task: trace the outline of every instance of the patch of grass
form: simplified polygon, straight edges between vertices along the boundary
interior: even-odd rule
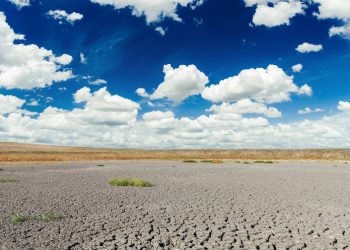
[[[21,223],[22,223],[31,219],[29,216],[27,216],[20,214],[16,214],[10,218],[10,223],[14,225]]]
[[[22,223],[28,221],[41,221],[45,222],[56,221],[62,219],[62,216],[56,214],[52,212],[49,212],[42,215],[36,216],[28,216],[20,214],[17,213],[10,218],[10,223],[14,225]]]
[[[250,164],[250,162],[244,161],[246,162],[242,162],[245,164]]]
[[[56,221],[62,219],[62,216],[56,214],[52,212],[48,212],[48,213],[41,215],[36,218],[39,221],[48,222],[52,221]]]
[[[182,162],[187,163],[198,163],[198,161],[194,160],[185,160]]]
[[[265,164],[272,164],[275,162],[271,161],[265,161],[261,160],[257,160],[253,162],[256,162],[254,163]]]
[[[100,164],[96,165],[99,167],[104,167],[106,165]]]
[[[142,187],[149,187],[153,186],[150,182],[140,179],[122,178],[117,178],[109,180],[108,184],[112,186],[125,186]]]
[[[0,183],[13,183],[18,181],[14,178],[12,177],[11,177],[0,177]]]

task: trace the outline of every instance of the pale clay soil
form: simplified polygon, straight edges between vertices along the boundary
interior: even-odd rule
[[[47,250],[66,249],[328,249],[350,249],[350,164],[341,163],[297,162],[284,162],[272,164],[244,164],[236,163],[212,164],[204,163],[188,164],[180,162],[105,162],[103,168],[92,162],[20,166],[1,166],[0,177],[14,177],[19,181],[14,183],[0,183],[0,249],[43,249]],[[107,183],[111,177],[133,177],[147,179],[155,185],[151,188],[111,187]],[[51,211],[62,216],[62,220],[46,222],[34,220],[15,225],[8,222],[15,213],[31,216],[37,216]]]

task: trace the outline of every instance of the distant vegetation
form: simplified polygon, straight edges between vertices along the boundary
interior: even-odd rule
[[[217,160],[203,160],[200,162],[205,163],[216,163],[214,164],[225,163],[223,162],[225,161],[221,160],[215,159]]]
[[[16,214],[10,218],[10,223],[14,225],[22,223],[28,221],[40,221],[47,222],[60,220],[63,217],[52,212],[49,212],[38,216],[28,216],[21,214]]]
[[[18,181],[14,178],[12,177],[11,177],[0,177],[0,183],[13,183]]]
[[[96,165],[99,167],[105,167],[103,166],[105,165],[101,164]]]
[[[198,161],[194,160],[185,160],[182,162],[187,163],[198,163]]]
[[[140,179],[122,178],[114,178],[116,179],[111,179],[108,183],[109,185],[114,186],[124,186],[141,187],[149,187],[153,186],[150,182]]]
[[[255,163],[268,164],[272,164],[275,162],[271,161],[267,161],[259,160],[258,161],[254,161]]]

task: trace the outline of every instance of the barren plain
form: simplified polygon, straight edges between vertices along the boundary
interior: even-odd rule
[[[350,249],[350,166],[344,162],[277,162],[270,164],[227,161],[221,164],[203,163],[184,163],[180,161],[106,161],[104,162],[75,162],[36,164],[5,164],[1,166],[0,176],[14,181],[0,183],[0,249],[174,249]],[[147,188],[125,187],[113,187],[108,185],[108,180],[114,177],[140,178],[150,181],[154,186]],[[43,216],[51,213],[51,217]]]

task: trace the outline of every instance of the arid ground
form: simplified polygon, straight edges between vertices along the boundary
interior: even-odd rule
[[[350,249],[350,166],[344,162],[280,162],[269,164],[227,162],[221,164],[203,163],[184,163],[180,161],[129,161],[111,162],[101,162],[40,164],[2,165],[0,175],[2,179],[13,181],[0,183],[0,249],[172,249]],[[155,186],[147,188],[125,187],[113,187],[108,185],[108,180],[114,177],[124,177],[141,178],[149,181]]]

